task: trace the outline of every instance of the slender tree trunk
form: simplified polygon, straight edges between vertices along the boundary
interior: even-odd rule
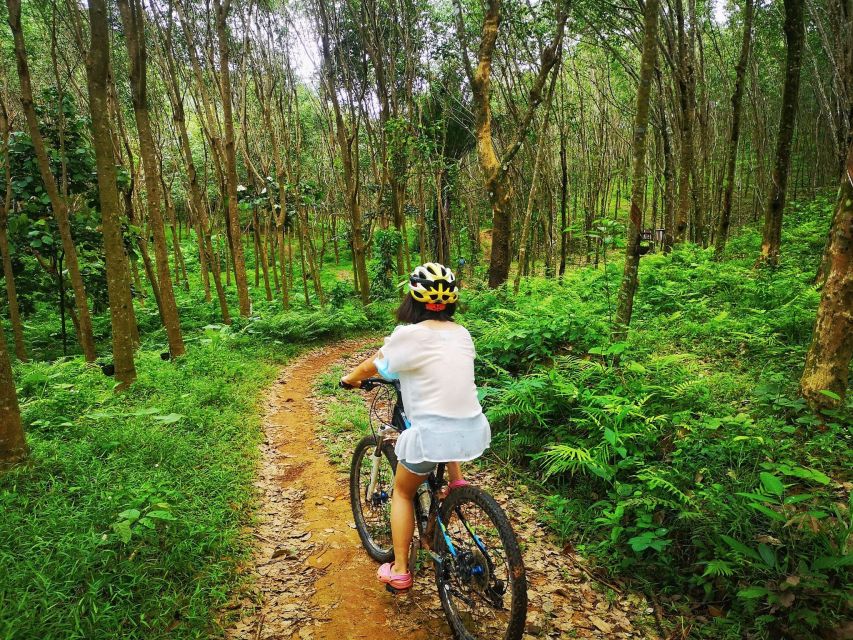
[[[562,3],[558,10],[557,31],[551,44],[543,49],[540,56],[541,64],[529,94],[527,109],[521,118],[513,141],[501,156],[497,155],[492,134],[491,85],[492,61],[501,21],[502,0],[488,0],[484,17],[476,69],[472,65],[468,53],[461,0],[457,0],[457,31],[463,55],[464,66],[473,95],[478,157],[493,215],[491,258],[489,268],[489,286],[495,288],[508,280],[511,260],[512,200],[513,192],[508,173],[509,167],[521,147],[537,108],[542,100],[542,90],[548,74],[558,59],[557,52],[562,41],[567,14]]]
[[[744,0],[744,28],[740,55],[736,70],[735,86],[731,101],[732,105],[732,119],[726,168],[726,175],[724,181],[723,206],[720,216],[715,245],[715,256],[718,260],[722,258],[728,237],[730,224],[736,164],[740,131],[741,108],[744,85],[744,79],[750,53],[753,15],[753,0]]]
[[[131,93],[139,140],[139,147],[144,173],[148,214],[153,233],[162,318],[172,357],[180,357],[185,351],[169,265],[169,257],[161,206],[160,168],[155,153],[155,143],[150,124],[147,91],[147,58],[144,27],[144,15],[140,0],[118,0],[124,31],[129,60]]]
[[[23,460],[27,454],[27,449],[12,370],[4,330],[0,326],[0,471]]]
[[[566,136],[561,124],[560,137],[560,188],[560,258],[558,274],[561,278],[565,274],[568,245],[568,226],[567,213],[568,179],[567,152]]]
[[[827,278],[823,288],[811,344],[800,383],[802,394],[816,411],[843,406],[848,383],[850,363],[853,356],[853,141],[848,150],[845,174],[842,179],[831,231],[831,239],[826,251],[826,260],[829,265]]]
[[[110,111],[108,101],[108,79],[110,64],[110,42],[107,9],[105,0],[89,0],[89,15],[91,39],[87,60],[87,81],[100,201],[106,264],[106,274],[112,333],[113,362],[115,370],[115,378],[119,383],[117,390],[124,390],[137,378],[133,357],[136,320],[131,293],[130,272],[123,239],[119,197],[110,123]]]
[[[230,49],[227,19],[230,9],[231,0],[214,0],[217,37],[219,41],[220,85],[225,135],[225,147],[226,183],[228,199],[228,214],[235,279],[241,317],[248,317],[251,311],[244,255],[242,246],[237,193],[238,179],[236,167],[236,154],[232,107],[230,69]]]
[[[769,201],[765,210],[763,237],[759,262],[774,266],[778,263],[781,241],[782,219],[785,203],[788,177],[790,171],[792,142],[794,134],[799,101],[799,93],[804,32],[803,0],[784,0],[785,14],[784,30],[787,47],[786,68],[775,160],[771,180]]]
[[[10,124],[3,96],[0,96],[0,158],[5,168],[3,179],[3,195],[0,199],[0,255],[2,253],[3,269],[10,319],[12,326],[16,356],[22,362],[27,362],[27,356],[12,264],[8,240],[7,228],[8,216],[12,201],[12,193],[11,170],[9,158],[9,146]]]
[[[640,253],[640,235],[642,228],[642,200],[647,186],[645,162],[649,113],[650,92],[657,54],[657,40],[658,0],[646,0],[644,22],[644,38],[637,94],[636,111],[633,133],[633,159],[631,201],[628,230],[628,242],[622,280],[620,286],[614,334],[614,341],[621,341],[625,339],[632,315],[633,303],[638,281],[638,269]]]
[[[518,267],[513,284],[513,291],[517,294],[520,286],[522,265],[526,264],[527,256],[527,244],[533,210],[538,178],[546,144],[546,138],[550,106],[558,73],[552,73],[548,96],[544,108],[541,127],[537,140],[537,146],[535,155],[533,172],[531,177],[530,186],[525,213],[521,229],[521,236],[519,242]]]
[[[20,86],[21,102],[38,162],[40,172],[59,230],[73,291],[80,325],[79,338],[84,357],[87,362],[94,362],[97,356],[94,341],[91,318],[85,289],[69,222],[67,204],[61,196],[51,169],[45,145],[39,129],[37,115],[35,110],[26,50],[21,22],[21,0],[7,0],[9,15],[9,23],[12,31]]]
[[[681,243],[688,239],[687,232],[691,208],[691,178],[693,174],[694,154],[694,140],[693,123],[695,119],[695,109],[693,53],[693,23],[689,26],[690,34],[685,33],[684,16],[682,0],[676,0],[675,8],[678,25],[678,47],[679,65],[678,76],[680,116],[681,127],[680,132],[681,149],[678,188],[678,202],[675,235],[674,239],[675,243]]]

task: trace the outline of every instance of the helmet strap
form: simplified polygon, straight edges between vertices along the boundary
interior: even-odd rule
[[[445,310],[447,304],[441,303],[426,303],[425,308],[430,311],[439,312]]]

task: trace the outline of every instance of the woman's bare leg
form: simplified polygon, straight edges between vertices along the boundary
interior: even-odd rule
[[[398,464],[395,476],[394,490],[392,494],[391,511],[391,518],[392,536],[395,558],[392,568],[392,574],[408,574],[408,557],[414,531],[414,508],[413,501],[418,488],[426,478],[412,473],[401,464]]]
[[[462,479],[461,464],[458,462],[446,462],[446,467],[449,479],[451,482]]]

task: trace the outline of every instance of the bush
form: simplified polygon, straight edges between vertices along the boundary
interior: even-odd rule
[[[690,594],[710,605],[709,636],[814,637],[817,628],[837,625],[849,615],[851,516],[848,479],[851,402],[821,431],[796,391],[819,297],[811,284],[830,208],[827,202],[797,208],[797,226],[786,231],[782,267],[773,270],[753,268],[758,245],[754,232],[733,240],[728,261],[715,263],[711,251],[687,244],[668,255],[644,256],[629,342],[609,344],[608,295],[619,285],[599,270],[584,268],[559,283],[534,279],[514,298],[504,290],[479,292],[468,301],[463,318],[476,338],[481,379],[486,385],[484,402],[493,426],[493,448],[501,457],[527,463],[552,489],[545,507],[549,524],[608,571],[649,582],[658,593]]]

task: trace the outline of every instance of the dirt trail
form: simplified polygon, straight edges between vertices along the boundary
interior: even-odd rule
[[[248,569],[253,575],[254,592],[239,595],[229,608],[242,619],[230,625],[225,636],[231,640],[337,640],[405,637],[415,640],[451,638],[429,575],[420,576],[410,594],[393,597],[380,587],[375,578],[376,567],[363,550],[355,530],[348,497],[348,478],[329,462],[324,445],[315,432],[322,409],[312,397],[316,378],[336,362],[354,363],[376,340],[349,340],[309,352],[285,370],[268,393],[263,421],[265,437],[257,482],[259,496],[258,524],[253,534],[257,541],[254,566]],[[572,553],[553,544],[524,495],[507,496],[505,485],[483,470],[469,477],[492,491],[513,518],[516,530],[525,544],[525,562],[528,568],[530,604],[526,640],[537,638],[654,638],[648,629],[648,605],[642,596],[609,590],[594,582]]]
[[[310,352],[284,371],[269,392],[263,422],[265,437],[257,485],[260,495],[259,523],[255,533],[258,543],[255,555],[255,597],[246,596],[231,606],[242,609],[244,617],[227,632],[227,638],[243,640],[316,639],[320,640],[373,639],[389,635],[389,622],[399,608],[415,607],[405,626],[421,628],[409,637],[419,640],[435,637],[428,629],[439,627],[432,616],[421,617],[410,596],[395,599],[377,587],[374,564],[363,551],[354,526],[348,496],[348,480],[329,463],[323,445],[316,439],[314,426],[317,416],[309,400],[316,377],[343,355],[365,346],[365,341],[347,341]]]

